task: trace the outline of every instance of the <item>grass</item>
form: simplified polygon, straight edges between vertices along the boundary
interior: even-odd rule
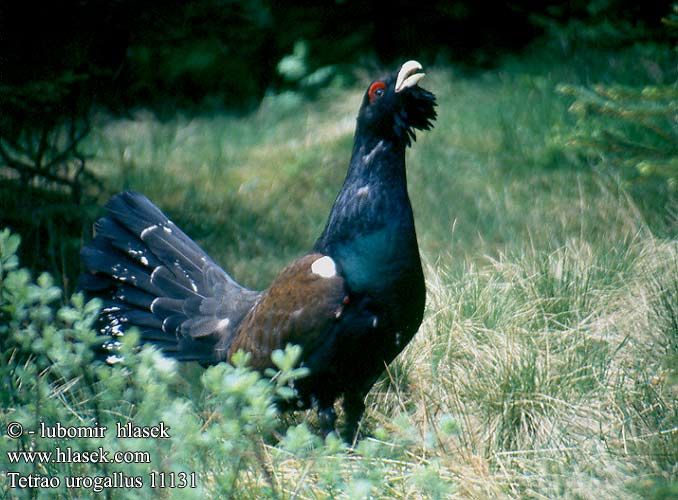
[[[410,437],[403,457],[374,459],[377,473],[387,476],[389,488],[371,493],[376,497],[535,498],[678,498],[678,246],[676,242],[675,194],[627,184],[615,171],[591,165],[562,148],[557,138],[573,125],[567,99],[555,92],[557,83],[617,82],[636,85],[676,79],[662,60],[651,65],[653,52],[640,46],[618,53],[595,51],[569,54],[543,47],[506,61],[495,70],[467,76],[449,68],[432,67],[424,84],[439,96],[439,117],[435,131],[421,135],[408,157],[409,183],[428,283],[427,313],[420,332],[369,396],[366,422],[376,437],[362,445],[378,442],[381,428]],[[309,249],[320,231],[345,174],[362,88],[347,90],[329,89],[313,102],[288,94],[267,97],[257,112],[247,116],[178,116],[162,122],[141,110],[129,119],[103,120],[90,146],[95,156],[92,166],[114,191],[128,187],[146,193],[238,280],[249,287],[264,288],[283,265]],[[302,460],[292,456],[274,471],[288,498],[325,498]],[[434,476],[455,482],[455,491],[437,491]],[[339,457],[341,470],[349,471],[360,455]],[[369,481],[354,484],[354,499],[370,492]]]

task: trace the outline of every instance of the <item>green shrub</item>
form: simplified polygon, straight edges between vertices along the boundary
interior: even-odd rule
[[[673,85],[653,85],[640,88],[616,85],[596,85],[592,87],[569,85],[559,85],[558,92],[575,98],[570,110],[579,118],[574,133],[568,138],[567,145],[593,157],[595,161],[603,161],[621,168],[632,178],[658,177],[665,179],[670,189],[675,190],[678,185],[678,126],[675,121],[678,116],[678,89]]]
[[[621,169],[627,178],[657,178],[665,182],[670,191],[674,193],[678,185],[678,91],[675,71],[664,72],[660,61],[675,57],[674,47],[667,45],[645,45],[634,63],[639,75],[645,75],[651,84],[634,85],[610,84],[582,85],[560,84],[557,89],[559,93],[575,98],[569,110],[577,117],[577,123],[573,132],[564,137],[566,147],[584,154],[594,163],[611,165]],[[678,4],[674,4],[672,14],[663,20],[667,35],[675,35],[678,24]]]
[[[92,128],[91,109],[94,99],[89,95],[102,75],[81,73],[66,70],[54,76],[17,85],[0,84],[0,107],[3,111],[0,121],[0,173],[10,179],[17,179],[21,188],[36,187],[67,193],[77,203],[87,191],[97,191],[101,187],[93,174],[85,167],[89,156],[82,147]]]
[[[108,498],[293,498],[297,492],[311,498],[363,498],[367,495],[412,498],[413,491],[421,498],[442,498],[455,487],[434,460],[413,459],[409,447],[418,446],[407,426],[392,434],[378,429],[376,439],[365,439],[352,451],[331,433],[323,442],[303,420],[283,430],[274,400],[291,396],[289,383],[305,373],[295,366],[301,350],[292,345],[272,356],[280,371],[264,378],[247,367],[248,355],[237,355],[233,365],[222,363],[203,371],[197,392],[175,362],[149,347],[138,350],[134,333],[121,338],[120,361],[109,365],[94,359],[97,336],[93,328],[101,304],[76,294],[64,305],[61,292],[46,273],[33,282],[28,271],[20,268],[16,253],[20,239],[6,230],[0,233],[0,414],[4,431],[0,441],[0,497],[21,499],[90,498],[103,494]],[[117,427],[132,426],[161,429],[162,422],[168,438],[117,437]],[[97,463],[79,460],[101,448],[109,459],[122,452],[129,463]],[[52,429],[107,429],[88,436],[70,436],[56,430],[45,436],[40,435],[41,423]],[[51,478],[54,487],[16,487],[22,481],[46,481]],[[21,436],[8,437],[17,422],[25,429]],[[58,463],[52,460],[69,449],[71,460]],[[52,452],[51,457],[24,455],[39,451]],[[114,480],[119,487],[109,487]]]

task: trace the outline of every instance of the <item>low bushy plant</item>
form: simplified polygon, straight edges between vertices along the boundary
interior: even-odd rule
[[[5,229],[0,235],[0,413],[5,433],[0,440],[0,497],[16,499],[135,498],[363,498],[367,497],[442,498],[455,487],[433,459],[412,459],[413,440],[402,431],[391,433],[379,429],[373,438],[362,440],[353,451],[332,433],[323,441],[308,422],[301,420],[284,429],[274,401],[293,395],[289,383],[304,375],[304,368],[295,368],[301,351],[295,345],[274,353],[273,360],[279,369],[265,377],[247,367],[248,355],[236,355],[232,364],[222,363],[204,370],[198,381],[184,378],[176,363],[151,347],[137,348],[135,334],[123,336],[117,357],[108,364],[96,358],[94,348],[99,340],[93,328],[101,304],[96,299],[87,303],[79,293],[64,303],[61,291],[46,273],[33,280],[27,270],[20,268],[16,253],[20,239]],[[96,461],[90,454],[102,450],[109,462]],[[141,435],[133,429],[147,429],[151,437]]]

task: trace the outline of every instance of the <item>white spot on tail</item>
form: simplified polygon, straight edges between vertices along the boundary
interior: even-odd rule
[[[162,267],[164,266],[156,266],[158,267],[154,268],[150,276],[150,279],[153,284],[153,280],[154,282],[156,272],[159,272]]]
[[[368,185],[359,188],[356,193],[356,197],[360,198],[368,195],[370,190]]]
[[[143,265],[148,266],[149,264],[149,263],[148,259],[144,256],[143,255],[140,259],[140,261]]]
[[[163,226],[163,230],[167,233],[170,234],[172,233],[172,229],[166,226]]]
[[[143,240],[145,236],[145,235],[158,228],[158,227],[157,223],[146,228],[141,232],[140,237]]]
[[[311,266],[311,271],[315,274],[323,278],[331,278],[337,275],[336,267],[335,263],[331,257],[327,256],[324,256],[314,261]]]
[[[123,361],[123,359],[121,356],[117,355],[108,355],[106,359],[106,363],[111,364],[115,364]]]
[[[169,333],[167,328],[168,326],[168,321],[171,317],[170,315],[163,320],[161,328],[162,328],[163,332],[168,333]]]
[[[108,341],[104,343],[102,347],[107,350],[110,351],[120,348],[122,344],[120,341],[116,340],[111,340],[113,341]]]

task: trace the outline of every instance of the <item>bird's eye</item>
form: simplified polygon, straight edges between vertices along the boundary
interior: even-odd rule
[[[372,84],[368,90],[369,100],[371,104],[374,100],[384,95],[386,87],[386,83],[378,81]]]

